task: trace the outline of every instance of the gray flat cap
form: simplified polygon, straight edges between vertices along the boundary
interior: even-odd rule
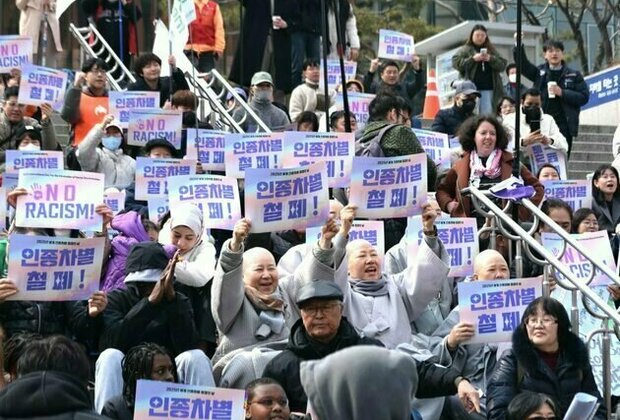
[[[332,300],[335,299],[343,301],[343,294],[340,288],[332,281],[318,280],[304,286],[299,290],[296,301],[298,306],[309,300],[314,299]]]

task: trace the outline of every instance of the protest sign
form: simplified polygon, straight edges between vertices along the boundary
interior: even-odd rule
[[[129,113],[128,133],[127,136],[129,145],[144,147],[148,141],[162,138],[168,141],[177,149],[181,149],[182,125],[182,112],[175,110],[151,109],[136,110],[132,109]]]
[[[404,156],[376,158],[372,157],[354,157],[351,184],[349,203],[358,206],[357,216],[361,218],[378,219],[384,218],[405,217],[421,213],[421,206],[427,202],[427,159],[425,153]]]
[[[63,152],[59,151],[32,151],[6,150],[6,156],[5,171],[8,173],[17,173],[23,169],[57,170],[61,170],[64,169],[64,159]]]
[[[54,110],[59,111],[63,106],[68,74],[63,71],[34,65],[25,65],[22,68],[21,82],[19,87],[18,100],[19,104],[39,106],[45,104],[51,105]]]
[[[447,170],[451,168],[451,147],[447,134],[433,131],[418,129],[412,129],[426,153],[434,162],[438,169]]]
[[[188,128],[186,137],[187,139],[186,159],[195,159],[201,163],[203,170],[214,171],[225,171],[225,139],[226,133],[219,131],[203,129],[194,129]]]
[[[284,150],[282,164],[286,168],[304,166],[318,161],[325,162],[327,166],[327,174],[330,188],[347,187],[350,183],[350,177],[353,157],[355,153],[355,139],[353,133],[337,133],[333,132],[327,133],[305,132],[285,132]]]
[[[245,391],[237,389],[207,387],[199,385],[192,385],[140,379],[137,383],[134,414],[133,420],[146,420],[168,418],[239,420],[244,418],[244,412]]]
[[[282,159],[283,143],[284,133],[259,133],[247,134],[243,133],[239,134],[226,134],[225,145],[225,159],[226,175],[235,178],[244,178],[246,169],[250,168],[263,169],[275,169],[281,167]]]
[[[570,205],[574,212],[575,211],[581,208],[592,208],[592,185],[590,181],[586,180],[548,180],[542,182],[545,189],[545,197],[561,199]]]
[[[586,281],[590,278],[593,268],[591,263],[580,253],[571,246],[565,243],[563,239],[555,233],[542,232],[542,244],[548,250],[557,258],[568,267],[572,274],[580,280]],[[616,266],[608,235],[606,231],[598,231],[579,234],[571,234],[571,237],[585,249],[589,251],[588,255],[596,261],[608,267],[614,272],[616,272]],[[596,270],[590,286],[598,286],[610,284],[612,283],[611,279],[597,268]],[[555,274],[557,277],[566,281],[564,276],[556,270]],[[563,249],[564,251],[560,257]]]
[[[19,174],[20,173],[4,173],[2,177],[2,187],[6,189],[7,193],[8,193],[14,190],[18,186]]]
[[[192,21],[193,21],[197,18],[193,0],[175,0],[170,19],[171,24],[170,35],[175,46],[184,46],[187,41],[189,34],[188,28]]]
[[[103,198],[104,182],[104,174],[76,171],[46,171],[35,169],[22,169],[19,174],[19,186],[30,190],[29,194],[18,197],[16,211],[16,225],[22,227],[70,229],[78,229],[84,231],[102,231],[102,217],[94,211],[96,206],[100,204]]]
[[[459,282],[458,287],[459,309],[460,321],[472,323],[475,329],[475,336],[466,344],[501,342],[510,342],[513,330],[520,325],[523,313],[528,305],[537,298],[542,296],[542,278],[529,278],[527,279],[486,280],[480,280],[469,282]]]
[[[321,162],[298,168],[282,169],[247,169],[247,175],[245,181],[245,209],[246,215],[252,222],[252,233],[281,231],[292,229],[302,230],[309,226],[322,225],[327,219],[329,212],[329,202],[326,164]]]
[[[114,122],[118,124],[123,128],[127,128],[129,122],[131,110],[151,109],[158,110],[160,102],[160,92],[134,91],[109,91],[109,100],[108,113],[115,118]]]
[[[24,66],[32,63],[33,51],[33,42],[30,37],[13,35],[0,35],[0,74],[4,73],[8,73],[13,69],[20,69]]]
[[[348,92],[348,97],[350,113],[355,115],[358,130],[364,128],[368,121],[369,115],[369,103],[375,98],[375,94],[368,94],[352,92]],[[336,99],[336,105],[337,109],[342,110],[343,108],[343,99],[342,94],[337,94]]]
[[[375,220],[361,220],[353,222],[352,227],[349,233],[349,242],[358,239],[362,239],[367,241],[383,256],[385,253],[385,247],[384,222]],[[315,242],[320,239],[322,226],[315,226],[306,228],[306,244],[313,246]]]
[[[338,59],[328,59],[327,62],[328,87],[330,92],[336,90],[337,87],[343,84],[341,74],[340,63]],[[355,79],[357,70],[357,62],[351,61],[344,61],[345,78],[345,82]],[[320,62],[320,69],[319,92],[324,93],[324,63],[322,59]]]
[[[148,200],[152,198],[168,198],[167,177],[183,175],[195,175],[196,167],[196,161],[187,159],[154,159],[142,157],[136,158],[136,171],[135,196],[137,200]]]
[[[0,231],[2,231],[6,229],[7,223],[6,225],[7,211],[7,205],[1,203],[7,203],[6,199],[7,195],[6,197],[7,192],[5,187],[0,187]]]
[[[479,251],[479,247],[477,229],[476,218],[439,218],[435,220],[438,236],[444,245],[451,259],[449,276],[454,277],[465,277],[473,274],[473,263]],[[408,255],[417,255],[420,243],[423,239],[423,228],[421,216],[408,217],[408,224],[406,233],[407,237]]]
[[[203,219],[205,228],[213,228],[233,230],[234,225],[241,217],[239,191],[237,179],[218,175],[195,175],[191,176],[176,176],[168,178],[169,203],[171,207],[184,202],[194,203],[202,209],[204,215]]]
[[[16,285],[19,290],[17,294],[8,298],[10,300],[56,301],[86,300],[98,290],[105,244],[105,237],[75,239],[69,238],[12,234],[10,238],[8,276]]]
[[[147,199],[148,207],[149,220],[158,225],[163,215],[169,211],[168,199],[163,197],[156,197]]]
[[[527,149],[532,169],[532,173],[536,174],[542,165],[549,163],[555,167],[558,172],[560,179],[564,180],[568,178],[566,167],[566,158],[563,152],[541,144],[529,145]]]
[[[407,62],[411,62],[414,54],[414,38],[410,35],[392,30],[380,29],[379,36],[378,58],[395,60]]]
[[[104,202],[112,211],[115,217],[120,211],[124,210],[125,206],[126,194],[125,190],[117,192],[107,192],[109,193],[104,192]]]

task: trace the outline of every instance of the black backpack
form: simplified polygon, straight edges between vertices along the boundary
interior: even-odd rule
[[[368,141],[361,142],[361,139],[356,141],[355,148],[355,156],[370,157],[383,157],[385,156],[382,149],[380,144],[383,137],[389,130],[399,125],[397,124],[388,124],[379,131],[373,138]]]

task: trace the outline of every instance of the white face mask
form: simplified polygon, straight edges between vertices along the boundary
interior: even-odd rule
[[[40,146],[36,145],[32,143],[30,143],[24,146],[20,146],[19,149],[21,151],[41,151]]]
[[[54,229],[55,236],[58,237],[66,237],[66,238],[70,237],[71,233],[71,229]]]
[[[514,73],[509,75],[508,76],[509,82],[512,83],[516,83],[517,77],[516,73]]]

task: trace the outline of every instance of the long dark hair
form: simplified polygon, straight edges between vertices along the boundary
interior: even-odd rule
[[[571,325],[570,320],[565,308],[558,300],[548,297],[539,297],[530,303],[526,308],[523,314],[520,326],[519,327],[525,335],[529,339],[527,332],[527,322],[529,317],[535,316],[539,310],[553,317],[557,320],[558,329],[557,333],[558,337],[559,347],[563,348],[569,340],[570,336],[575,334],[571,330]]]
[[[618,172],[616,168],[609,164],[602,164],[595,170],[592,179],[592,190],[593,198],[599,203],[605,203],[605,196],[601,193],[600,189],[595,186],[594,182],[598,180],[606,170],[611,170],[616,177],[617,182],[617,186],[614,195],[614,199],[620,196],[620,177]]]
[[[484,25],[480,24],[476,24],[472,29],[467,40],[465,45],[474,47],[475,48],[486,48],[488,53],[496,54],[496,50],[490,40],[487,29]],[[486,38],[483,44],[479,47],[474,44],[472,40],[474,32],[479,30],[485,32]]]
[[[556,404],[551,397],[541,393],[527,391],[523,391],[516,396],[509,404],[506,413],[506,420],[520,420],[527,419],[532,414],[542,407],[545,404],[549,405],[555,415],[559,416],[556,406]]]

